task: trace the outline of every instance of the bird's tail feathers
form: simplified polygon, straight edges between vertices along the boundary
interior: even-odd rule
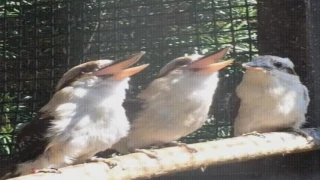
[[[20,176],[19,175],[15,173],[17,168],[16,164],[15,166],[14,164],[11,169],[10,167],[10,172],[9,172],[3,176],[1,178],[0,176],[0,180],[4,180],[16,177]]]

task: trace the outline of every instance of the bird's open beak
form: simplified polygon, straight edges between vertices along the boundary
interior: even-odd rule
[[[220,60],[224,57],[230,48],[231,47],[227,47],[222,49],[221,49],[196,61],[195,61],[188,66],[188,68],[192,69],[196,69],[204,73],[212,73],[217,71],[229,65],[234,61],[232,60],[225,61],[221,62],[217,62]]]
[[[148,64],[144,64],[142,65],[130,68],[125,69],[113,75],[114,78],[118,80],[125,79],[123,78],[129,77],[141,71],[147,67],[148,66],[150,65]]]
[[[128,59],[120,60],[121,61],[116,61],[113,63],[95,72],[93,72],[93,75],[97,76],[112,75],[115,79],[120,80],[127,77],[131,76],[141,71],[146,68],[149,64],[145,64],[138,66],[130,68],[127,68],[130,66],[139,61],[141,57],[146,53],[142,51],[142,52],[136,54],[132,56]]]
[[[200,69],[200,72],[206,73],[210,73],[214,72],[219,71],[219,70],[224,68],[232,63],[233,63],[234,60],[229,60],[225,61],[217,63],[211,64],[204,68]]]

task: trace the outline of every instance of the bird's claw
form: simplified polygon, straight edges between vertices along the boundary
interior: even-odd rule
[[[189,147],[186,143],[174,142],[174,144],[180,147],[182,147],[188,150],[189,153],[194,153],[198,152],[195,148]]]
[[[265,136],[263,134],[256,131],[251,132],[242,134],[242,136],[247,136],[251,135],[256,136],[261,138],[265,138]]]
[[[61,171],[57,170],[59,169],[53,168],[44,168],[42,169],[34,169],[32,170],[32,174],[39,173],[52,173],[61,174]]]
[[[86,162],[102,162],[108,165],[109,169],[111,169],[115,167],[116,165],[117,167],[117,162],[102,158],[97,157],[93,157],[91,158]]]
[[[151,158],[156,159],[158,159],[157,152],[153,151],[154,150],[140,149],[134,149],[134,152],[144,153],[145,154]]]
[[[308,142],[309,143],[313,142],[313,138],[307,133],[303,131],[300,129],[293,129],[292,131],[299,135],[303,136],[305,139],[306,137],[306,139]]]
[[[310,133],[310,137],[311,135],[313,139],[313,143],[316,145],[320,145],[320,128],[312,128],[312,131]]]

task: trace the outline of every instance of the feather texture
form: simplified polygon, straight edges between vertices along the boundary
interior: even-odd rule
[[[237,95],[241,100],[241,102],[235,122],[234,127],[234,132],[236,136],[254,131],[265,132],[275,131],[287,128],[299,129],[305,122],[305,116],[309,102],[310,101],[307,88],[301,83],[299,78],[293,71],[294,66],[290,60],[286,58],[282,58],[274,56],[260,56],[244,66],[251,66],[246,71],[240,84],[236,90]],[[290,71],[287,69],[293,69]]]
[[[51,121],[54,117],[51,116],[45,113],[38,113],[38,114],[35,118],[35,119],[25,125],[19,132],[16,139],[15,155],[16,155],[15,159],[20,163],[36,159],[39,155],[43,153],[45,149],[49,142],[48,138],[46,137],[47,131],[50,126]]]
[[[121,139],[119,142],[112,146],[112,148],[123,154],[127,153],[135,149],[146,148],[152,145],[160,145],[177,140],[197,130],[205,123],[218,82],[218,72],[206,73],[202,73],[200,68],[205,68],[206,64],[201,62],[194,65],[200,69],[192,69],[188,66],[203,57],[197,54],[195,55],[178,58],[170,62],[161,69],[158,78],[151,82],[146,89],[141,92],[137,97],[140,101],[138,110],[140,112],[135,112],[132,120],[130,132],[127,137]],[[127,112],[131,111],[129,108]]]
[[[125,115],[125,111],[122,105],[125,98],[125,91],[128,87],[129,77],[122,80],[117,80],[104,76],[100,77],[91,75],[90,72],[106,67],[112,62],[108,60],[99,60],[94,63],[92,62],[78,66],[67,72],[59,82],[57,87],[57,91],[50,100],[39,112],[38,117],[33,120],[20,130],[17,139],[17,155],[18,163],[13,174],[18,175],[23,175],[31,173],[32,169],[53,168],[60,168],[72,164],[81,163],[98,152],[109,148],[122,137],[127,135],[129,128],[129,123]]]

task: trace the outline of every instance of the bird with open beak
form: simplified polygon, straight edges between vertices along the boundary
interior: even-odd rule
[[[123,154],[149,147],[152,145],[161,145],[172,142],[193,132],[200,128],[205,123],[215,90],[218,83],[218,71],[232,63],[232,60],[217,62],[225,56],[229,48],[225,48],[206,56],[202,56],[197,54],[189,56],[180,57],[171,61],[162,68],[157,78],[150,83],[146,89],[137,96],[138,101],[125,101],[124,106],[127,112],[127,115],[131,122],[131,129],[127,137],[123,138],[111,148]],[[180,144],[187,148],[185,144]]]
[[[283,58],[275,56],[265,55],[267,56],[260,56],[247,63],[242,64],[246,71],[241,82],[236,89],[236,93],[240,100],[238,112],[235,119],[234,128],[234,135],[237,136],[244,134],[255,132],[259,133],[277,131],[287,129],[291,129],[297,132],[301,133],[300,128],[306,121],[305,115],[307,112],[307,108],[310,101],[307,88],[303,85],[294,70],[294,64],[287,58]]]
[[[84,162],[92,157],[98,152],[109,148],[121,138],[127,135],[130,127],[122,104],[126,95],[125,91],[128,87],[129,77],[139,72],[148,66],[148,64],[130,68],[127,68],[134,64],[143,56],[144,52],[140,52],[127,59],[119,61],[104,60],[100,60],[84,63],[74,67],[64,74],[57,84],[55,93],[49,102],[39,111],[38,116],[20,130],[16,140],[16,153],[18,162],[13,169],[12,176],[18,176],[28,174],[37,169],[43,169],[60,168],[65,166]]]

